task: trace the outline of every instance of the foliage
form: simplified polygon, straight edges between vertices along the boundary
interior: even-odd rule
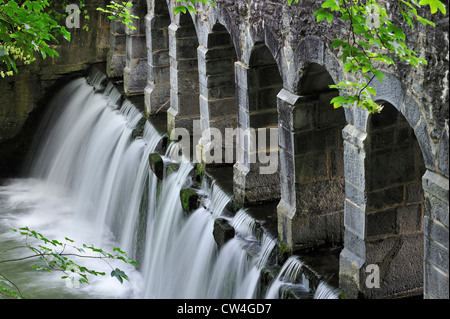
[[[17,65],[22,64],[27,65],[36,60],[36,56],[40,56],[43,58],[59,56],[53,45],[59,43],[57,39],[61,34],[64,40],[70,41],[71,35],[64,25],[68,13],[64,11],[68,5],[74,2],[70,0],[0,0],[0,77],[10,76],[18,72]],[[131,14],[129,10],[132,4],[126,2],[118,3],[111,1],[106,7],[106,9],[98,8],[96,9],[109,14],[108,18],[116,20],[124,24],[133,29],[132,20],[139,18]],[[84,0],[77,0],[77,5],[80,10],[76,13],[87,22],[90,18]],[[84,23],[83,29],[88,31],[88,24]]]
[[[25,64],[29,64],[35,60],[35,52],[41,53],[42,58],[57,56],[59,55],[51,46],[52,41],[57,43],[56,37],[61,33],[66,40],[70,40],[70,33],[63,26],[59,25],[52,15],[48,11],[50,3],[45,0],[41,1],[31,0],[22,1],[8,0],[0,0],[0,74],[3,78],[6,75],[12,75],[13,71],[17,72],[16,61],[21,61]],[[3,68],[6,64],[6,70]]]
[[[33,258],[37,258],[42,262],[42,266],[32,266],[34,270],[50,272],[57,271],[63,274],[62,279],[71,280],[79,280],[76,284],[81,283],[89,284],[89,275],[94,276],[105,276],[106,272],[100,272],[96,270],[88,268],[76,263],[71,257],[75,257],[79,259],[99,259],[105,262],[111,269],[110,276],[115,278],[121,283],[128,278],[125,272],[117,268],[112,267],[108,260],[120,260],[125,263],[137,266],[137,262],[128,257],[127,253],[118,248],[114,248],[112,253],[106,251],[100,248],[84,244],[80,247],[75,245],[72,239],[65,237],[65,241],[61,242],[55,239],[49,239],[40,233],[25,227],[17,229],[11,229],[25,237],[25,243],[26,244],[8,249],[8,251],[15,249],[26,249],[30,251],[30,255],[12,259],[0,260],[0,264],[10,262],[25,260]],[[18,287],[10,280],[0,273],[0,296],[19,298],[23,297]],[[38,243],[34,244],[30,243],[31,240]],[[76,273],[76,278],[73,273]]]
[[[109,5],[106,6],[107,9],[99,8],[96,9],[102,12],[109,14],[107,19],[115,20],[119,21],[128,26],[132,30],[136,29],[132,24],[132,19],[139,19],[139,17],[131,14],[130,9],[133,6],[132,3],[128,2],[117,3],[112,0]]]
[[[180,3],[174,7],[173,12],[175,14],[181,13],[179,12],[185,13],[188,11],[195,14],[197,13],[194,7],[197,2],[201,2],[202,3],[211,5],[214,7],[216,6],[214,0],[176,0],[177,3]]]
[[[416,52],[408,48],[406,44],[406,35],[400,21],[393,21],[392,17],[396,14],[390,10],[396,8],[405,23],[409,28],[414,29],[416,23],[435,26],[433,22],[428,20],[418,13],[421,6],[429,5],[432,15],[438,11],[446,15],[446,8],[439,0],[398,0],[394,3],[390,3],[389,8],[380,1],[370,0],[361,1],[355,0],[325,0],[314,14],[318,22],[325,20],[330,24],[336,16],[347,23],[349,33],[345,39],[337,38],[332,43],[333,47],[339,49],[341,53],[340,57],[344,66],[344,72],[352,74],[356,80],[354,81],[348,79],[330,87],[340,90],[341,94],[330,102],[336,107],[355,105],[371,112],[379,112],[383,107],[374,102],[372,98],[377,92],[369,85],[375,77],[381,82],[385,76],[380,70],[383,66],[387,66],[402,62],[415,67],[427,64],[426,60],[418,56]],[[287,0],[290,5],[293,0]]]

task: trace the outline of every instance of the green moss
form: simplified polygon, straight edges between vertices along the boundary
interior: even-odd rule
[[[191,188],[184,188],[180,190],[180,199],[183,210],[187,213],[189,213],[198,208],[198,202],[199,196],[195,190]]]
[[[345,292],[341,290],[339,292],[339,299],[349,299],[349,298]]]
[[[278,263],[280,264],[284,264],[285,261],[292,255],[292,251],[290,247],[287,245],[281,240],[279,240],[278,243]]]

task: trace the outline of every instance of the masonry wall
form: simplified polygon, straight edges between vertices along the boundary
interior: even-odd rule
[[[0,79],[0,89],[2,100],[0,104],[0,177],[16,176],[21,173],[32,138],[43,109],[53,94],[57,92],[60,87],[89,68],[92,63],[105,62],[109,49],[109,23],[106,15],[102,15],[96,8],[103,5],[105,1],[93,0],[84,1],[90,17],[88,24],[89,30],[77,29],[69,29],[72,38],[70,43],[62,38],[58,39],[59,44],[55,44],[56,51],[59,53],[59,57],[49,58],[43,61],[39,60],[27,66],[20,66],[18,74],[13,76]]]

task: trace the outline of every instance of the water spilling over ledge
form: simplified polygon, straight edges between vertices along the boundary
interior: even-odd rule
[[[167,146],[167,138],[148,121],[144,121],[141,113],[130,100],[122,98],[119,90],[100,72],[94,68],[88,77],[75,80],[65,87],[53,101],[45,118],[28,179],[13,180],[0,188],[1,243],[12,240],[6,228],[28,226],[57,237],[65,236],[94,243],[102,247],[113,247],[117,244],[139,262],[138,271],[130,268],[130,283],[119,287],[110,281],[104,284],[96,280],[91,286],[79,290],[66,288],[54,275],[50,286],[70,296],[156,298],[337,298],[337,292],[323,283],[331,273],[323,274],[313,270],[297,256],[292,256],[281,266],[278,243],[269,222],[251,216],[256,213],[254,208],[232,212],[231,197],[209,171],[199,177],[198,166],[188,162],[174,163],[174,155],[179,151],[176,142]],[[198,196],[198,206],[189,212],[184,211],[180,201],[180,190],[191,187]],[[30,295],[41,297],[50,296],[40,289],[43,279],[29,276]],[[150,154],[160,154],[164,174],[158,178],[149,162]],[[216,229],[219,221],[233,232],[219,240]]]

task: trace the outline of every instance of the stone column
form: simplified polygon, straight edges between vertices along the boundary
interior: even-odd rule
[[[323,245],[336,245],[342,242],[343,227],[344,191],[342,143],[340,138],[344,117],[329,105],[329,101],[337,93],[333,92],[326,92],[315,95],[298,96],[284,89],[278,95],[279,129],[281,183],[281,200],[278,206],[278,228],[279,236],[291,251]]]
[[[153,115],[157,112],[166,112],[169,107],[170,91],[170,72],[168,27],[171,23],[166,1],[156,1],[154,5],[154,9],[149,12],[146,16],[147,48],[148,54],[147,85],[145,89],[145,96],[146,114]]]
[[[199,102],[199,83],[198,62],[197,51],[198,43],[194,23],[186,21],[179,25],[172,23],[169,27],[169,44],[170,66],[170,107],[167,112],[168,118],[168,131],[171,132],[178,127],[187,129],[192,137],[193,131],[193,121],[200,119]]]
[[[251,110],[251,103],[256,104],[258,100],[262,104],[265,102],[262,97],[265,92],[251,91],[258,79],[252,73],[254,71],[240,61],[235,64],[236,84],[236,91],[238,106],[238,127],[240,135],[237,147],[237,159],[234,168],[233,186],[236,209],[247,204],[251,204],[279,200],[280,188],[280,180],[278,150],[278,145],[269,145],[270,139],[269,133],[278,140],[278,131],[276,127],[269,130],[271,122],[277,122],[277,114],[266,113],[267,110]],[[266,163],[261,162],[262,154],[269,156],[271,160]],[[261,134],[257,129],[261,128]]]
[[[284,89],[277,95],[278,101],[279,125],[278,124],[279,136],[280,174],[281,190],[281,200],[277,207],[278,223],[278,235],[280,240],[292,251],[295,241],[293,237],[296,231],[294,218],[297,212],[296,205],[295,172],[294,145],[294,109],[302,98]]]
[[[140,0],[134,0],[131,13],[139,17],[139,20],[134,20],[133,24],[136,29],[132,31],[130,28],[126,28],[126,65],[124,69],[124,90],[126,95],[134,95],[143,94],[145,88],[147,83],[147,56],[146,41],[145,16],[147,11],[146,6],[146,1]]]
[[[364,287],[365,272],[363,268],[365,263],[366,255],[366,245],[365,241],[366,235],[365,212],[366,208],[365,189],[365,167],[366,153],[364,148],[364,144],[368,134],[353,125],[348,124],[343,131],[344,143],[344,163],[345,185],[346,196],[344,214],[344,224],[345,228],[344,239],[344,248],[340,255],[340,264],[339,271],[340,281],[339,286],[349,298],[357,298]]]
[[[439,221],[435,223],[430,217],[432,208],[427,218],[423,217],[424,206],[423,195],[420,179],[424,167],[423,160],[411,128],[406,126],[402,116],[394,116],[399,113],[391,106],[391,110],[385,105],[384,113],[372,119],[369,134],[353,125],[347,125],[343,131],[344,143],[344,162],[346,193],[344,219],[345,228],[344,248],[340,256],[340,288],[349,298],[390,298],[422,294],[424,270],[423,262],[425,254],[425,285],[427,275],[433,283],[432,294],[436,295],[436,291],[448,285],[445,280],[438,283],[436,276],[442,275],[440,279],[448,278],[448,263],[448,181],[446,193],[438,190],[439,198],[447,198],[447,226]],[[440,190],[445,181],[428,171],[423,178],[423,185],[436,184]],[[428,198],[436,197],[436,192],[428,190]],[[443,253],[447,255],[446,262],[439,258]],[[428,273],[427,267],[440,270]]]
[[[448,178],[434,172],[428,170],[423,177],[423,185],[425,201],[424,232],[424,298],[431,299],[439,298],[440,299],[449,299],[449,182]]]
[[[126,42],[125,25],[122,23],[114,20],[110,20],[110,49],[107,55],[107,64],[106,68],[107,76],[110,78],[122,77],[123,73],[126,63]]]
[[[223,43],[226,45],[208,49],[203,46],[199,46],[198,50],[200,94],[200,126],[205,138],[199,141],[196,153],[200,155],[202,163],[212,164],[216,162],[222,164],[228,161],[229,164],[234,163],[234,157],[230,159],[225,158],[227,150],[234,153],[234,142],[226,140],[226,129],[232,129],[236,128],[237,122],[237,108],[236,104],[234,68],[235,56],[234,48],[231,43]],[[220,137],[220,144],[214,143],[214,139]],[[220,136],[215,136],[211,133],[220,133]],[[215,151],[221,151],[221,154],[214,154]],[[217,132],[211,132],[211,129],[217,129]],[[229,145],[224,144],[229,141]],[[209,149],[213,147],[213,152]]]

